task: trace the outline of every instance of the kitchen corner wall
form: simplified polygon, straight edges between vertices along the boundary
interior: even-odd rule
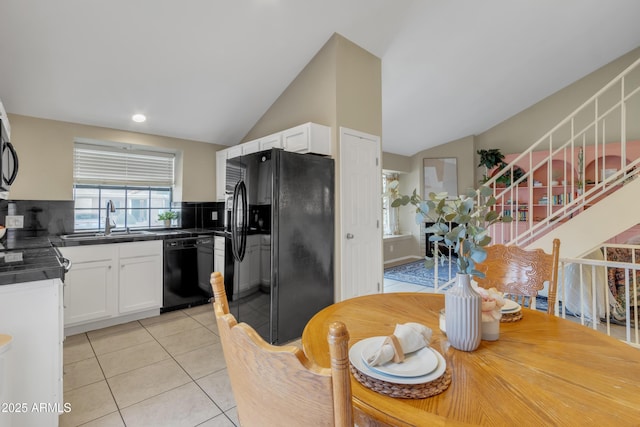
[[[16,237],[22,238],[35,237],[43,237],[74,233],[74,201],[38,200],[0,200],[0,224],[5,225],[7,215],[22,215],[24,219],[24,227],[13,231]],[[207,229],[223,227],[224,223],[224,202],[183,202],[174,204],[174,208],[182,213],[178,225],[182,228],[192,228]],[[218,216],[215,221],[212,216]]]
[[[22,215],[24,218],[24,227],[20,229],[8,230],[14,233],[16,237],[36,237],[58,235],[72,233],[74,230],[74,201],[25,200],[0,200],[0,224],[6,224],[5,219],[7,215]]]
[[[10,191],[10,198],[14,200],[73,200],[73,145],[76,138],[143,145],[177,151],[175,198],[184,201],[216,201],[216,176],[215,171],[216,151],[227,147],[214,144],[112,129],[24,116],[9,114],[12,131],[11,140],[19,156],[20,167],[17,178]]]
[[[206,229],[224,227],[224,202],[180,202],[181,218],[181,228],[189,228]],[[213,219],[213,217],[217,217],[217,219]]]

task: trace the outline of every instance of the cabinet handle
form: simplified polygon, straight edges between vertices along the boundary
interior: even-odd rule
[[[354,237],[355,236],[351,233],[347,233],[346,236],[347,239],[353,239]]]

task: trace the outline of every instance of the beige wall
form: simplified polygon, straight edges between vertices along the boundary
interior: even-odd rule
[[[429,158],[455,157],[457,161],[458,192],[462,193],[466,188],[476,188],[477,186],[474,182],[474,137],[468,137],[422,151],[410,157],[386,154],[383,158],[383,168],[395,170],[400,167],[404,170],[409,162],[409,172],[400,175],[400,194],[412,194],[414,189],[422,196],[424,189],[423,159]],[[384,242],[385,262],[403,256],[424,256],[424,237],[421,226],[415,223],[415,210],[411,207],[403,207],[399,209],[400,229],[401,234],[410,234],[413,238],[409,241],[403,241],[401,245],[394,244],[394,253],[390,251],[390,242]],[[399,251],[395,250],[398,245]]]
[[[248,133],[241,142],[249,141],[265,136],[308,122],[313,122],[335,128],[336,120],[336,60],[337,40],[333,36],[322,48],[263,115]]]
[[[11,189],[10,198],[16,200],[73,200],[73,144],[75,138],[85,138],[97,140],[136,144],[175,150],[179,152],[176,171],[178,188],[176,200],[181,201],[215,201],[215,152],[225,147],[219,145],[118,130],[9,114],[12,130],[12,141],[19,156],[19,174]]]
[[[314,122],[332,127],[332,150],[335,161],[336,179],[335,204],[336,216],[335,273],[336,295],[340,295],[340,284],[341,258],[339,237],[342,233],[340,229],[340,164],[338,138],[340,126],[367,133],[380,136],[382,127],[381,63],[378,58],[338,34],[334,34],[296,78],[255,125],[242,141],[248,141],[307,122]]]
[[[519,153],[525,150],[556,125],[580,106],[636,60],[640,57],[640,47],[639,47],[590,74],[486,131],[476,136],[476,149],[500,148],[503,154]],[[635,120],[627,122],[632,139],[640,139],[640,120]]]
[[[428,157],[456,157],[458,161],[458,190],[463,191],[469,187],[477,188],[485,169],[476,167],[479,160],[475,150],[483,149],[498,148],[505,154],[518,153],[524,151],[558,123],[586,101],[632,63],[640,57],[639,47],[528,108],[486,131],[480,134],[444,144],[415,154],[409,158],[411,165],[407,174],[401,175],[401,193],[410,195],[414,188],[422,192],[422,159]],[[413,211],[409,208],[401,209],[401,232],[414,235],[413,244],[414,255],[422,256],[424,239],[415,223]],[[406,158],[385,152],[383,159],[383,169],[405,170]],[[640,139],[640,120],[627,121],[630,134],[629,139]]]

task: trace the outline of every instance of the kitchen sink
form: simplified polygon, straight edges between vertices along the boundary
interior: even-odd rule
[[[76,233],[65,235],[61,235],[60,238],[64,240],[84,240],[107,239],[111,239],[124,238],[139,235],[147,235],[154,234],[153,232],[144,230],[132,230],[128,231],[112,231],[110,235],[106,235],[102,232],[84,232]]]

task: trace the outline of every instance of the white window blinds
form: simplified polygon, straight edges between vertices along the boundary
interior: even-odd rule
[[[143,185],[148,186],[172,186],[174,182],[174,166],[175,154],[171,153],[138,149],[131,146],[118,146],[96,145],[76,142],[74,146],[74,183],[79,184]]]

